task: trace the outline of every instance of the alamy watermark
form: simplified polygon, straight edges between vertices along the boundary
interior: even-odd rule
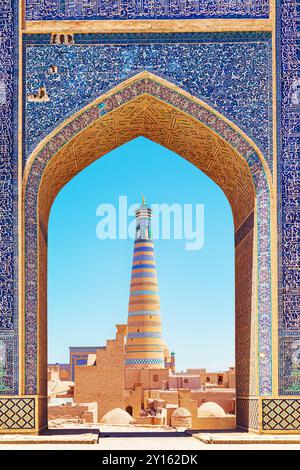
[[[177,203],[171,204],[161,203],[163,204],[153,204],[148,207],[152,210],[152,238],[155,240],[159,239],[168,240],[172,239],[177,240],[185,240],[185,249],[189,251],[201,250],[204,245],[204,204],[181,204]],[[98,206],[96,210],[96,214],[99,219],[96,228],[96,234],[99,239],[103,240],[107,239],[116,240],[135,239],[136,229],[135,211],[141,206],[137,203],[129,206],[127,196],[119,196],[118,206],[107,203],[103,203]]]

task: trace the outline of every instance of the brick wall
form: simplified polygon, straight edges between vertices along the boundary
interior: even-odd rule
[[[105,348],[96,350],[96,365],[92,366],[76,366],[75,371],[74,400],[79,403],[97,402],[98,408],[98,423],[105,413],[117,407],[125,409],[125,391],[124,368],[125,348],[124,339],[127,332],[122,330],[123,325],[117,325],[117,334],[115,340],[108,340]]]

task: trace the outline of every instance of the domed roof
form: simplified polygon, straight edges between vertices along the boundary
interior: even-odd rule
[[[172,417],[191,417],[191,413],[185,408],[181,407],[179,407],[172,413]]]
[[[225,412],[221,406],[214,402],[206,402],[201,405],[198,409],[198,417],[224,417],[226,416]]]
[[[102,417],[101,422],[110,425],[127,425],[134,422],[134,420],[130,414],[120,408],[116,408],[108,412]]]

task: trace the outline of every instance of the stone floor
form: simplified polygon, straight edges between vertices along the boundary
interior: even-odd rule
[[[22,434],[0,434],[0,448],[3,444],[8,445],[12,445],[19,444],[17,445],[30,444],[68,444],[94,444],[98,443],[99,439],[99,429],[80,429],[82,430],[74,429],[67,430],[63,429],[61,430],[55,429],[57,430],[49,430],[40,435]]]
[[[105,450],[187,450],[196,449],[200,450],[237,449],[295,449],[300,450],[300,435],[259,435],[252,433],[234,431],[222,432],[206,432],[189,434],[182,429],[134,426],[113,426],[89,424],[82,424],[77,421],[72,421],[67,423],[55,423],[51,428],[40,435],[10,434],[0,434],[0,450],[7,449],[82,449]]]
[[[97,444],[70,444],[65,443],[31,444],[0,444],[0,451],[5,450],[96,450],[94,451],[122,450],[126,451],[131,450],[146,450],[149,452],[159,450],[173,451],[184,450],[207,451],[216,450],[300,450],[300,445],[282,444],[218,444],[213,445],[204,443],[192,437],[157,437],[159,438],[148,437],[132,438],[129,437],[125,438],[101,438]]]
[[[55,424],[52,422],[50,428],[39,435],[23,434],[0,434],[0,446],[3,444],[10,444],[8,445],[21,444],[66,444],[64,445],[77,444],[85,445],[92,444],[96,444],[106,438],[116,439],[139,437],[156,438],[165,436],[174,437],[178,436],[185,437],[185,428],[181,429],[179,428],[175,429],[170,427],[151,426],[145,427],[137,425],[115,426],[92,424],[82,424],[75,420],[62,421],[56,420]]]
[[[295,434],[281,435],[275,434],[265,435],[260,435],[253,433],[242,432],[234,431],[231,432],[205,432],[194,434],[193,433],[193,437],[198,440],[205,444],[213,445],[222,444],[230,445],[235,444],[244,444],[248,445],[253,444],[257,444],[261,445],[266,444],[290,444],[288,445],[296,444],[300,446],[300,434]]]

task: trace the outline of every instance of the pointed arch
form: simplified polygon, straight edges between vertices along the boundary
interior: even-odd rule
[[[172,150],[188,160],[203,171],[222,188],[231,205],[235,227],[236,263],[236,326],[237,376],[238,394],[241,399],[238,409],[240,423],[248,422],[243,403],[248,396],[271,395],[273,388],[272,361],[272,296],[270,230],[271,223],[272,185],[271,173],[260,150],[243,131],[205,103],[166,81],[144,71],[124,82],[100,97],[65,121],[37,146],[26,164],[23,183],[23,197],[24,268],[23,276],[25,340],[24,357],[25,367],[24,388],[25,394],[46,396],[46,382],[42,372],[47,363],[45,346],[47,334],[46,316],[47,306],[47,227],[50,208],[59,190],[73,177],[92,162],[120,145],[142,135]]]

